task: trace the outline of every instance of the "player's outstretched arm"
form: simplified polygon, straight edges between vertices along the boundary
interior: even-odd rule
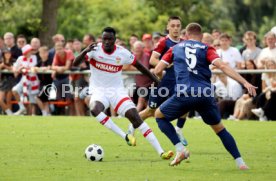
[[[159,80],[157,76],[153,74],[144,66],[138,61],[137,60],[134,66],[135,67],[143,74],[146,75],[152,80],[156,83],[159,84],[160,81]]]
[[[97,43],[91,43],[88,47],[83,50],[74,60],[73,62],[73,66],[77,66],[82,63],[85,58],[85,55],[89,52],[93,50],[97,45]]]
[[[158,76],[159,79],[162,79],[163,75],[163,71],[168,67],[168,64],[164,63],[166,62],[160,61],[159,62],[156,66],[154,70],[154,74]]]
[[[160,56],[161,55],[156,52],[152,52],[150,59],[149,63],[150,61],[150,65],[153,65],[151,66],[156,67],[157,63],[158,64]]]
[[[221,59],[218,59],[214,61],[213,64],[214,65],[221,70],[227,75],[233,79],[239,82],[247,89],[249,94],[253,96],[256,96],[256,91],[257,87],[254,86],[248,82],[238,73],[227,64],[221,61]]]

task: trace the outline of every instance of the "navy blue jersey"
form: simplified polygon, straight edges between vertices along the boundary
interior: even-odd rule
[[[160,60],[161,60],[163,56],[169,49],[181,41],[174,41],[168,36],[165,37],[159,40],[156,47],[153,51],[159,54],[160,54]],[[171,67],[166,69],[166,73],[161,82],[162,85],[167,87],[168,86],[170,87],[175,85],[175,75],[174,70],[172,65]],[[162,83],[163,82],[165,83]]]
[[[167,51],[167,53],[162,57],[162,61],[169,64],[172,63],[174,64],[174,68],[176,80],[176,93],[183,91],[188,94],[194,93],[198,93],[204,91],[204,87],[211,88],[211,82],[210,80],[211,76],[211,72],[209,68],[210,63],[219,57],[216,52],[214,48],[200,42],[192,40],[187,40],[181,42]]]

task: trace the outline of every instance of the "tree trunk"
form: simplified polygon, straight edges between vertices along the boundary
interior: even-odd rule
[[[41,26],[39,32],[39,38],[41,41],[42,45],[53,46],[52,37],[56,32],[57,30],[57,17],[59,2],[59,0],[43,0],[42,18]]]

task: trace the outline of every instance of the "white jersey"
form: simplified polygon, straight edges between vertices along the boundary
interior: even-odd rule
[[[103,50],[102,45],[100,42],[94,49],[86,54],[86,60],[89,61],[90,65],[91,74],[89,87],[90,91],[93,91],[93,89],[102,88],[113,88],[117,89],[123,88],[122,69],[123,65],[128,64],[135,64],[136,60],[135,56],[129,51],[126,49],[120,46],[115,45],[115,49],[112,53],[108,53]]]

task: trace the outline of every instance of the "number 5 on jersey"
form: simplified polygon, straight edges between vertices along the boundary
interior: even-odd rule
[[[197,70],[194,70],[195,67],[197,62],[196,51],[198,49],[194,49],[187,47],[185,47],[185,53],[186,57],[185,59],[188,66],[188,71],[189,71],[195,74],[198,74]]]

